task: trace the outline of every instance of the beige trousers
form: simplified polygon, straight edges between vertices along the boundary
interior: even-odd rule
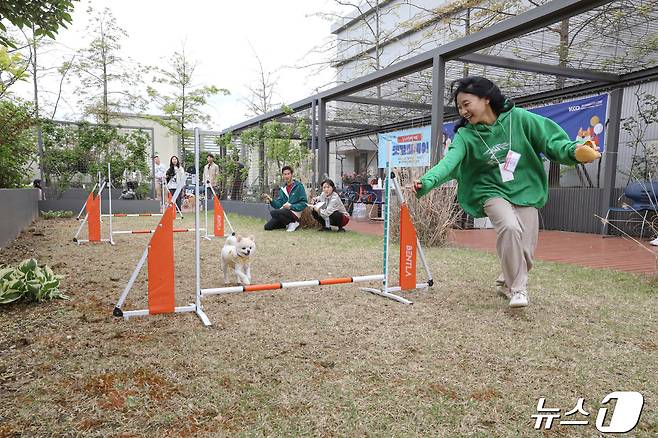
[[[502,198],[491,198],[484,203],[484,210],[491,221],[496,231],[497,237],[496,247],[498,255],[501,261],[502,271],[496,282],[505,285],[512,294],[522,291],[527,291],[528,272],[532,268],[534,253],[538,238],[538,213],[536,208],[532,207],[517,206]]]

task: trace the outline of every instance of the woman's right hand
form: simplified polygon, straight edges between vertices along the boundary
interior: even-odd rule
[[[414,180],[412,185],[412,189],[414,193],[416,193],[420,190],[422,189],[422,182],[419,180]]]
[[[267,202],[271,202],[272,200],[271,196],[269,194],[263,193],[261,194],[261,198]]]

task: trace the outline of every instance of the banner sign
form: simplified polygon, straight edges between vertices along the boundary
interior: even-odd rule
[[[591,140],[600,148],[600,152],[604,152],[604,138],[608,96],[607,94],[603,94],[595,96],[532,109],[530,111],[548,118],[560,125],[567,133],[571,139],[580,141]]]
[[[431,126],[422,127],[390,132],[378,135],[378,163],[380,169],[386,167],[388,149],[390,144],[391,162],[391,167],[421,167],[430,165],[430,156]]]
[[[608,97],[607,93],[595,96],[531,109],[529,111],[551,119],[563,128],[571,140],[583,141],[590,140],[600,147],[602,153],[605,145],[604,139]],[[454,137],[454,126],[456,121],[443,123],[443,156],[447,151],[448,147]]]

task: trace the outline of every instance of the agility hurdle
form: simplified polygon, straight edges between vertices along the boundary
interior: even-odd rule
[[[386,198],[384,253],[383,274],[316,280],[309,280],[227,287],[200,289],[200,280],[196,283],[201,297],[224,294],[273,290],[300,287],[306,287],[376,281],[382,281],[382,288],[360,288],[360,290],[372,293],[405,304],[413,304],[412,301],[392,293],[404,290],[425,289],[433,285],[433,280],[420,243],[417,237],[410,214],[400,187],[391,168],[390,163],[391,146],[389,141],[386,167],[387,175],[385,188]],[[388,275],[389,234],[390,214],[391,183],[393,184],[401,204],[400,219],[400,257],[399,286],[389,286]],[[416,283],[416,257],[417,253],[421,258],[428,280],[423,283]],[[196,259],[197,278],[200,279],[200,255],[197,251]],[[198,162],[197,144],[195,145],[195,155]]]
[[[151,234],[155,233],[156,230],[123,230],[119,231],[114,231],[113,234]],[[192,232],[196,230],[193,228],[189,228],[187,229],[173,229],[172,232],[175,233],[188,232]],[[206,230],[204,229],[202,228],[202,230]]]
[[[175,201],[182,191],[182,187],[179,187],[174,194],[158,225],[131,276],[113,311],[113,316],[128,318],[136,316],[142,316],[166,313],[196,313],[205,325],[212,325],[201,307],[201,297],[197,294],[195,303],[184,306],[175,306],[174,267],[173,223],[175,215]],[[145,263],[147,263],[148,291],[148,308],[139,310],[123,311],[122,307],[138,275]],[[198,237],[200,231],[198,227],[198,207],[197,209],[195,232]]]
[[[200,223],[199,203],[195,201],[195,303],[179,307],[174,306],[173,217],[173,211],[171,204],[163,216],[155,231],[147,248],[140,259],[114,309],[113,315],[127,319],[134,316],[142,316],[167,313],[196,313],[206,326],[210,326],[211,322],[203,310],[202,301],[203,296],[248,292],[253,292],[303,287],[327,286],[341,284],[372,282],[381,281],[383,285],[382,289],[366,288],[360,289],[406,304],[413,304],[411,301],[392,293],[397,291],[432,287],[433,282],[408,211],[404,203],[401,207],[401,251],[400,282],[399,286],[388,286],[388,232],[384,244],[384,273],[378,274],[311,280],[282,282],[215,288],[201,288],[200,253],[201,228]],[[148,309],[124,311],[122,307],[140,271],[148,259]],[[427,283],[416,283],[416,251],[420,248],[419,254],[428,277]],[[386,183],[387,207],[390,211],[390,186],[396,175],[390,171],[390,161],[387,165],[388,175]],[[200,130],[194,129],[196,174],[199,174],[198,159],[200,144]],[[198,199],[199,187],[198,181],[195,185],[195,199]],[[391,220],[387,210],[385,219],[386,225]],[[181,192],[179,187],[173,198],[173,202]],[[394,182],[400,197],[401,193],[398,185]]]
[[[101,239],[101,202],[103,191],[107,186],[108,194],[108,207],[111,211],[112,206],[111,187],[111,182],[110,163],[107,164],[107,179],[101,182],[101,176],[100,172],[98,173],[99,179],[98,183],[94,185],[76,219],[79,220],[82,212],[86,210],[86,213],[72,240],[79,245],[83,243],[94,243],[107,242],[114,245],[112,229],[112,216],[109,217],[109,239]],[[88,227],[88,239],[77,239],[86,223]],[[96,187],[99,187],[98,191],[98,195],[93,194]]]

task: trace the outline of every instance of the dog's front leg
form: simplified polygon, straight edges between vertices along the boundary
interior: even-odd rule
[[[251,268],[250,264],[247,264],[244,266],[245,274],[249,282],[251,282],[252,277],[251,276]]]
[[[224,277],[224,282],[225,286],[227,284],[229,280],[228,267],[226,262],[222,259],[222,269]]]
[[[250,279],[243,273],[241,268],[240,265],[236,265],[236,266],[234,271],[239,280],[242,285],[249,285],[250,283]]]

